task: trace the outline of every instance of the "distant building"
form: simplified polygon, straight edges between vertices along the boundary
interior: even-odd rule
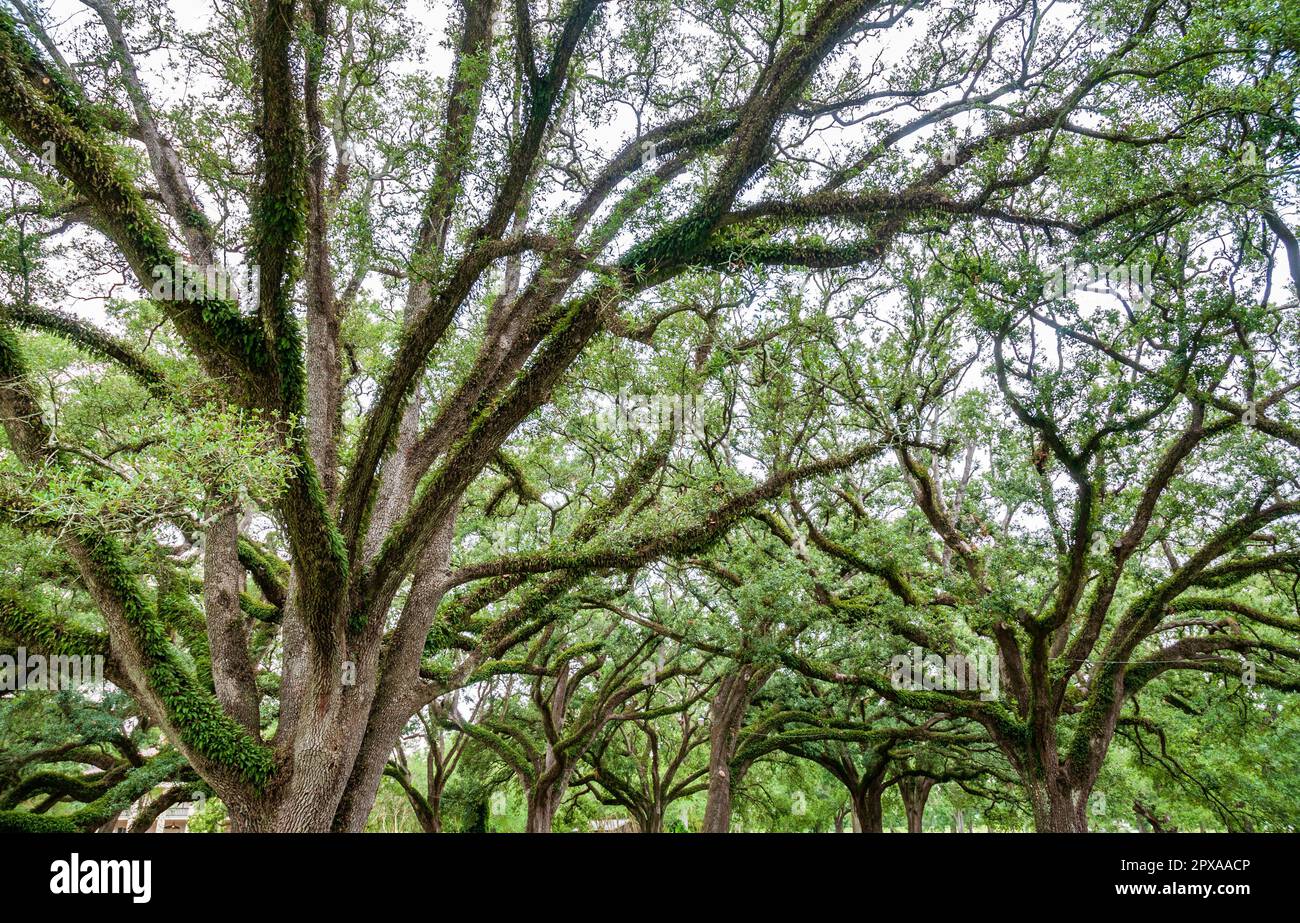
[[[604,818],[590,821],[591,831],[597,833],[641,833],[639,826],[634,820],[622,818]]]
[[[187,833],[189,820],[198,806],[194,801],[187,801],[173,805],[162,812],[144,832],[173,833]],[[137,802],[119,815],[112,828],[113,833],[127,832],[135,819],[139,816],[141,803]],[[164,790],[171,787],[173,783],[164,783],[159,789]]]

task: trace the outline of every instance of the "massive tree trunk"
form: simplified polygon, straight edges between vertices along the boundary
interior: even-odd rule
[[[1080,790],[1072,789],[1064,773],[1057,773],[1054,778],[1048,779],[1041,778],[1033,780],[1025,786],[1031,803],[1036,832],[1087,832],[1086,808],[1090,790]]]
[[[532,833],[551,833],[553,829],[554,816],[563,799],[565,788],[559,784],[554,786],[540,787],[530,791],[527,800],[527,814],[525,832]]]
[[[645,833],[662,833],[664,829],[664,818],[666,806],[656,800],[638,821],[641,827],[641,831]]]
[[[926,777],[911,777],[901,779],[898,786],[907,816],[907,827],[909,833],[923,833],[923,819],[924,811],[931,789],[935,783],[933,779]]]
[[[1026,743],[997,738],[1002,752],[1017,771],[1029,800],[1036,832],[1087,832],[1087,805],[1115,729],[1118,713],[1123,701],[1118,677],[1114,702],[1106,716],[1085,738],[1076,737],[1077,746],[1070,749],[1068,757],[1062,758],[1057,743],[1056,716],[1046,712],[1029,715],[1030,737]]]
[[[861,770],[848,750],[842,750],[837,757],[820,759],[816,761],[846,788],[849,798],[853,833],[883,833],[883,793],[888,786],[886,782],[886,772],[890,764],[887,745],[864,753]]]
[[[1022,750],[1003,749],[1017,768],[1030,803],[1036,832],[1087,832],[1086,807],[1096,776],[1095,769],[1078,774],[1081,778],[1075,777],[1068,762],[1060,759],[1052,736],[1048,735],[1033,751],[1027,753]],[[1104,747],[1097,751],[1104,753]]]
[[[730,762],[724,750],[711,751],[709,770],[709,785],[705,811],[701,832],[714,833],[725,833],[729,831],[732,799],[732,780]]]
[[[710,746],[707,800],[702,830],[709,833],[725,833],[729,831],[730,824],[733,786],[740,781],[735,775],[732,762],[744,716],[753,694],[750,684],[755,671],[749,666],[743,666],[735,672],[723,677],[710,707]]]
[[[883,810],[882,799],[884,788],[879,778],[865,781],[852,794],[855,831],[865,833],[883,833]]]

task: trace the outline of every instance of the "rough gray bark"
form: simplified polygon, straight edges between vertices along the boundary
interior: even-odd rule
[[[733,788],[743,777],[743,770],[732,765],[745,713],[757,690],[754,681],[759,672],[753,665],[742,665],[722,679],[710,705],[709,718],[710,747],[709,756],[708,791],[702,831],[712,833],[726,833],[730,830]]]
[[[923,833],[924,809],[935,780],[925,776],[914,776],[900,779],[898,783],[899,792],[904,804],[907,820],[908,833]]]
[[[244,589],[245,572],[238,558],[239,514],[233,509],[216,515],[205,536],[203,598],[215,694],[227,712],[256,737],[260,737],[260,723],[255,671],[249,652],[248,624],[240,606],[240,594]]]

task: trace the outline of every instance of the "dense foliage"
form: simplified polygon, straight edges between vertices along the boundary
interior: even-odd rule
[[[3,0],[0,25],[0,654],[101,658],[105,684],[0,690],[0,829],[104,829],[133,804],[140,829],[170,805],[198,797],[194,831],[773,830],[1295,830],[1300,824],[1300,323],[1296,193],[1300,7],[1277,0],[1088,0],[1076,3],[819,0],[221,0],[202,10],[158,0]]]

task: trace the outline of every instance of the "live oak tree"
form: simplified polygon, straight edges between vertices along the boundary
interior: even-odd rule
[[[708,741],[705,712],[699,705],[711,688],[711,683],[699,682],[697,677],[681,674],[644,691],[642,701],[616,722],[609,722],[583,756],[585,771],[573,782],[575,786],[583,785],[600,804],[623,807],[636,822],[641,833],[663,833],[674,803],[708,789],[707,764],[700,751]]]
[[[1117,726],[1132,720],[1124,710],[1154,678],[1174,669],[1226,675],[1292,692],[1297,682],[1294,602],[1264,589],[1271,581],[1294,579],[1295,431],[1284,419],[1242,420],[1252,411],[1224,394],[1230,368],[1239,360],[1249,365],[1248,383],[1264,379],[1254,357],[1287,348],[1269,334],[1285,324],[1275,307],[1264,309],[1273,322],[1247,328],[1233,295],[1198,296],[1192,284],[1171,273],[1169,298],[1185,309],[1176,315],[1161,295],[1117,314],[1085,316],[1069,305],[994,308],[1010,287],[1003,276],[984,323],[991,349],[989,400],[1003,400],[1019,424],[996,432],[984,472],[973,461],[983,413],[958,397],[930,421],[952,444],[948,453],[898,448],[895,488],[909,493],[914,519],[887,524],[880,517],[802,513],[810,547],[844,566],[845,574],[875,577],[876,588],[862,592],[827,589],[831,609],[882,612],[867,624],[939,655],[996,652],[1004,695],[991,701],[977,690],[954,692],[892,683],[883,676],[790,653],[787,663],[815,679],[864,687],[906,706],[968,718],[984,727],[1022,778],[1039,830],[1085,830],[1088,799]],[[926,556],[876,556],[861,537],[902,526],[904,534],[921,524],[941,545]],[[1033,323],[1041,317],[1061,338],[1044,362],[1035,356]],[[1275,407],[1292,386],[1273,380],[1259,405]],[[1145,352],[1147,363],[1123,362],[1130,349]],[[951,632],[956,620],[972,632],[965,640]],[[1176,273],[1189,266],[1185,241]]]
[[[427,833],[440,833],[443,827],[442,810],[443,797],[471,738],[457,729],[456,724],[447,717],[458,711],[459,696],[454,692],[446,701],[434,703],[418,712],[415,717],[419,732],[416,738],[417,746],[422,746],[425,758],[423,791],[414,777],[402,741],[394,749],[394,755],[385,768],[385,775],[397,781],[410,803],[421,829]],[[489,704],[495,705],[495,697],[489,691],[480,691],[468,714],[468,722],[473,723]]]
[[[978,779],[992,770],[981,753],[992,745],[977,727],[962,729],[961,724],[936,715],[920,722],[881,704],[868,707],[868,699],[832,684],[810,684],[813,688],[798,692],[787,688],[782,695],[774,695],[771,685],[764,691],[765,707],[755,714],[740,735],[743,741],[734,760],[744,765],[773,752],[784,752],[819,766],[847,791],[854,832],[882,832],[884,820],[883,798],[887,790],[896,786],[907,810],[909,832],[918,832],[929,788],[936,782]]]
[[[1295,829],[1287,801],[1294,797],[1294,697],[1262,687],[1246,688],[1232,677],[1216,676],[1209,683],[1196,674],[1169,673],[1152,682],[1143,698],[1142,712],[1119,724],[1114,749],[1122,760],[1112,760],[1098,787],[1105,800],[1094,799],[1089,820],[1118,816],[1133,826],[1132,805],[1137,801],[1170,816],[1180,830],[1224,829],[1239,832]]]
[[[144,801],[130,829],[146,829],[168,806],[193,799],[207,790],[173,749],[157,747],[157,734],[133,712],[135,707],[119,692],[94,702],[75,690],[30,692],[0,702],[4,757],[0,764],[0,806],[17,829],[49,832],[92,831],[111,827],[121,813],[164,783],[157,795]],[[31,805],[28,811],[13,810],[25,802]]]
[[[583,597],[623,604],[676,566],[741,591],[784,553],[798,579],[712,604],[764,627],[681,653],[683,668],[716,659],[707,829],[727,829],[731,771],[746,710],[777,669],[979,724],[1021,774],[1040,829],[1074,829],[1126,702],[1169,668],[1236,673],[1238,653],[1255,659],[1257,681],[1289,689],[1294,615],[1266,582],[1294,564],[1293,322],[1267,296],[1277,246],[1300,273],[1286,202],[1293,151],[1294,20],[1268,4],[1103,3],[1079,15],[1012,0],[972,11],[923,2],[468,0],[438,8],[433,35],[382,4],[284,0],[219,3],[212,21],[186,33],[162,4],[87,0],[84,24],[66,31],[31,3],[10,0],[0,15],[0,117],[4,178],[14,192],[3,241],[0,367],[4,527],[44,540],[48,573],[6,587],[0,635],[37,649],[103,653],[109,676],[230,810],[233,830],[363,830],[396,743],[417,712],[461,688],[516,671],[534,681],[545,744],[513,761],[530,782],[530,829],[547,829],[572,770],[618,707],[644,693],[637,653],[684,631],[638,625],[629,646],[570,651],[551,642],[587,630]],[[890,637],[1002,654],[1006,700],[894,689],[873,656]],[[1040,298],[1048,265],[1067,258],[1155,266],[1155,298],[1096,318]],[[855,613],[871,640],[843,670],[794,644],[806,626],[832,612]],[[594,412],[628,385],[675,399],[665,427]],[[955,384],[978,363],[993,370],[985,420],[954,422]],[[950,448],[991,429],[997,476],[952,473]],[[910,498],[907,518],[841,484],[879,475],[886,463]],[[114,326],[73,311],[93,268],[112,275]],[[940,333],[873,350],[897,300]],[[1226,228],[1233,241],[1217,287],[1191,258]],[[71,621],[47,599],[66,586],[95,622]],[[573,668],[600,681],[589,702],[568,702]],[[194,80],[165,88],[157,57],[169,54]],[[45,362],[51,337],[76,346],[78,361]],[[801,290],[809,271],[825,279],[820,302]],[[110,371],[118,385],[102,401],[92,379]],[[708,398],[700,426],[685,410],[695,396]]]
[[[500,719],[488,716],[474,723],[462,723],[461,730],[497,753],[517,774],[527,797],[527,832],[550,832],[556,813],[574,779],[579,763],[598,737],[613,722],[633,720],[639,716],[650,717],[662,710],[649,704],[639,710],[634,700],[641,699],[657,684],[699,668],[686,663],[665,662],[653,632],[625,638],[610,637],[621,631],[617,623],[605,625],[598,623],[579,635],[547,626],[530,646],[520,663],[508,665],[511,671],[530,676],[527,693],[529,706],[522,715],[508,713]]]

